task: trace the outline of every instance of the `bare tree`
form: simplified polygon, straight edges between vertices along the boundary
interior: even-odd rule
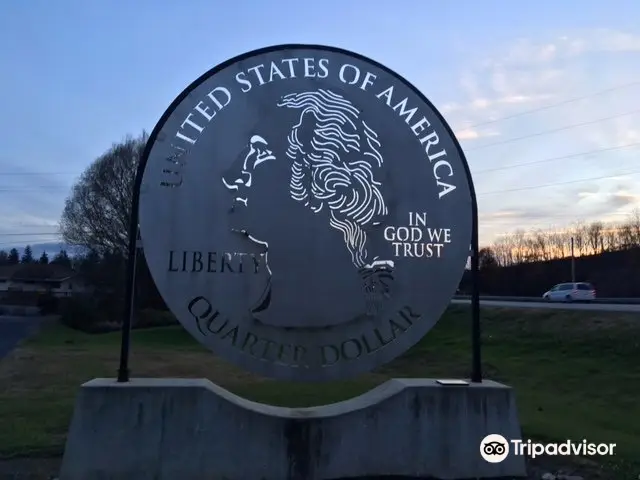
[[[533,233],[534,241],[534,249],[535,249],[537,258],[540,260],[546,261],[551,259],[550,240],[548,231],[541,230],[537,230]]]
[[[528,232],[530,233],[525,233],[522,242],[523,246],[523,250],[524,262],[528,263],[535,262],[540,260],[540,253],[538,247],[536,243],[536,238],[534,232]]]
[[[521,263],[528,263],[536,261],[534,246],[533,240],[530,234],[525,233],[520,244],[519,248],[521,259]]]
[[[628,223],[629,223],[632,235],[632,246],[640,246],[640,208],[635,208],[631,214]]]
[[[619,238],[618,234],[620,229],[620,225],[610,224],[606,225],[602,233],[603,238],[604,248],[607,251],[614,251],[619,249]]]
[[[513,243],[514,261],[515,264],[520,264],[526,261],[527,248],[526,239],[526,234],[524,230],[519,229],[514,232],[512,238]]]
[[[604,226],[603,222],[599,221],[595,221],[587,226],[587,236],[589,247],[591,253],[599,253],[602,249],[602,235],[604,230]]]
[[[620,227],[618,231],[619,246],[622,250],[631,248],[634,244],[634,239],[635,241],[633,230],[631,224],[624,222]]]
[[[578,256],[586,253],[587,249],[587,244],[585,232],[586,232],[586,227],[584,223],[580,221],[575,223],[571,229],[571,236],[574,240],[574,255]]]
[[[607,251],[623,250],[640,246],[640,208],[634,210],[627,220],[619,224],[596,221],[586,224],[581,221],[574,224],[567,230],[536,230],[529,232],[519,229],[510,234],[501,235],[492,246],[492,250],[498,265],[506,266],[529,262],[545,261],[557,258],[565,258],[571,254],[571,238],[574,242],[574,252],[576,256],[591,254],[596,254]]]
[[[494,252],[490,247],[486,247],[480,249],[478,253],[479,267],[481,269],[488,269],[497,267],[498,263]]]
[[[622,249],[622,250],[640,246],[640,209],[635,209],[628,218],[628,219],[621,223],[616,230],[618,249]]]
[[[88,167],[74,186],[70,195],[67,199],[60,222],[61,233],[66,243],[70,245],[83,247],[99,253],[111,252],[126,257],[128,250],[128,234],[133,188],[136,171],[144,149],[148,134],[143,132],[138,138],[128,137],[120,143],[115,144]]]
[[[509,266],[514,263],[513,256],[513,246],[509,235],[501,235],[494,243],[492,247],[496,260],[499,266]]]
[[[566,257],[569,253],[568,236],[565,231],[554,231],[549,234],[549,239],[550,249],[552,253],[552,258],[562,258]]]

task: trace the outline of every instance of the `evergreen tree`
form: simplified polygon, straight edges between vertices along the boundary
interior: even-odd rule
[[[55,264],[63,265],[69,267],[71,267],[71,260],[68,256],[67,251],[63,249],[55,255],[53,259],[50,263]]]
[[[9,252],[8,259],[7,258],[8,264],[14,265],[12,264],[18,264],[20,260],[19,252],[16,248],[12,248]]]
[[[43,251],[43,252],[39,259],[39,263],[42,264],[49,264],[49,259],[47,254],[46,251]]]
[[[20,262],[24,264],[33,263],[34,261],[32,249],[30,245],[27,245],[25,248],[22,256]]]
[[[3,250],[0,250],[0,265],[7,265],[9,262],[9,257],[7,252]]]

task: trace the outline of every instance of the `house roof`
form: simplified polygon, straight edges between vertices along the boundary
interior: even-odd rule
[[[21,280],[44,281],[60,281],[68,278],[77,275],[75,271],[67,266],[55,264],[42,264],[35,263],[31,264],[21,264],[0,266],[0,279],[7,280]]]

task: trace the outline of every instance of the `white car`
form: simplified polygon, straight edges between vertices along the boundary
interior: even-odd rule
[[[562,302],[583,301],[593,301],[596,297],[596,292],[594,286],[586,282],[577,282],[575,283],[564,283],[556,285],[548,291],[544,293],[542,297],[546,301],[558,301]]]

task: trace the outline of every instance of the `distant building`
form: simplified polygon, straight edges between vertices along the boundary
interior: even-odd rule
[[[67,266],[55,264],[21,264],[0,266],[0,298],[4,299],[10,296],[14,292],[31,292],[35,294],[51,294],[57,297],[66,297],[86,292],[88,287],[79,274]]]

